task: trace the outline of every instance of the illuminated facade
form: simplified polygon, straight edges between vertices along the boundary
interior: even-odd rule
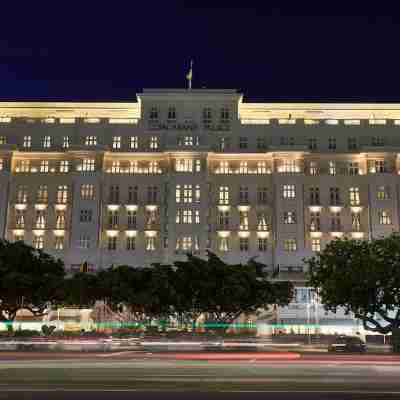
[[[369,238],[382,236],[399,230],[400,104],[348,104],[246,103],[235,90],[161,90],[146,90],[137,96],[138,101],[130,103],[0,103],[0,235],[10,240],[23,240],[64,260],[67,267],[74,270],[85,260],[92,269],[122,264],[138,266],[155,262],[170,263],[190,252],[203,256],[208,248],[229,262],[244,262],[252,257],[269,266],[279,267],[280,277],[300,282],[305,278],[301,259],[313,255],[335,237]]]

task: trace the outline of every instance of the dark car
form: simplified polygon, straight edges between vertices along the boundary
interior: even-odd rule
[[[366,352],[367,348],[365,343],[361,339],[357,337],[345,336],[340,336],[332,343],[328,347],[328,352],[353,352],[362,353]]]

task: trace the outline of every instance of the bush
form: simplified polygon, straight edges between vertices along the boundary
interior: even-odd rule
[[[40,331],[35,330],[31,330],[25,329],[27,330],[18,330],[14,331],[13,337],[27,337],[40,336]]]

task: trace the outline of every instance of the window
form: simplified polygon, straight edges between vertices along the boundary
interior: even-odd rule
[[[7,142],[7,140],[5,136],[0,136],[0,145],[5,145]],[[1,119],[0,122],[2,122]]]
[[[194,210],[195,219],[195,223],[198,224],[200,224],[200,211],[198,210]]]
[[[191,159],[176,159],[175,164],[175,171],[178,172],[192,172],[193,170],[193,160]]]
[[[266,238],[258,238],[258,251],[261,252],[266,252],[267,250],[267,246],[268,242]]]
[[[120,161],[112,161],[111,168],[111,173],[119,173],[121,172]]]
[[[83,249],[89,249],[90,247],[90,236],[89,236],[86,234],[81,234],[80,238],[79,239],[79,247]]]
[[[230,139],[225,137],[221,137],[223,138],[219,138],[219,151],[225,151],[225,150],[230,148]]]
[[[149,186],[147,189],[147,203],[150,204],[157,204],[158,200],[158,187],[156,186]]]
[[[266,187],[258,187],[257,190],[257,203],[260,204],[267,204],[268,198],[268,188]]]
[[[46,219],[45,210],[36,210],[35,224],[35,228],[38,229],[45,229],[46,225]]]
[[[69,148],[69,136],[63,136],[63,140],[62,147],[65,148]]]
[[[320,213],[318,212],[311,212],[310,215],[310,231],[315,232],[320,232]]]
[[[357,187],[352,187],[349,189],[350,205],[352,206],[356,206],[360,205],[360,197],[359,188]]]
[[[247,149],[248,147],[248,138],[246,137],[239,137],[239,148],[242,149]]]
[[[385,200],[390,199],[390,187],[388,186],[378,186],[377,191],[377,199],[380,200]]]
[[[158,137],[154,136],[150,137],[150,150],[151,148],[153,150],[158,149]]]
[[[85,172],[90,172],[95,171],[95,160],[93,159],[83,159],[82,164],[82,171]]]
[[[138,202],[138,186],[131,186],[129,187],[128,188],[128,203],[131,204],[137,204]]]
[[[257,149],[264,150],[267,148],[266,139],[265,137],[257,137]]]
[[[96,146],[97,144],[97,137],[95,136],[86,136],[85,141],[85,145],[88,146]]]
[[[193,146],[194,141],[193,140],[193,136],[184,136],[183,138],[183,142],[184,146]]]
[[[116,150],[117,149],[121,149],[121,136],[114,136],[112,140],[112,148]]]
[[[153,106],[150,109],[149,115],[149,119],[151,122],[155,122],[158,121],[159,116],[158,109],[157,107]]]
[[[119,214],[118,210],[109,210],[108,213],[107,217],[108,223],[108,229],[118,229],[119,221]]]
[[[336,138],[334,137],[329,137],[328,140],[328,149],[331,150],[336,150]]]
[[[248,174],[248,165],[247,161],[241,161],[239,164],[239,173],[242,174]]]
[[[65,211],[56,210],[56,229],[61,229],[61,230],[66,228],[66,218]]]
[[[28,160],[21,160],[19,163],[19,168],[16,169],[20,171],[18,172],[24,172],[22,173],[30,172],[30,161]]]
[[[17,190],[16,200],[19,204],[23,203],[27,203],[28,199],[28,186],[26,185],[18,185]]]
[[[335,206],[335,205],[339,205],[341,204],[340,197],[340,189],[336,187],[332,187],[329,189],[330,193],[330,205]]]
[[[295,142],[294,137],[289,137],[281,136],[280,139],[280,145],[283,146],[294,146]]]
[[[284,242],[284,250],[289,252],[293,252],[297,250],[297,244],[296,239],[285,239]]]
[[[266,174],[267,172],[266,163],[261,161],[262,162],[257,162],[257,174]]]
[[[309,167],[310,169],[310,174],[311,176],[315,176],[319,175],[319,171],[317,162],[315,161],[310,161]]]
[[[310,201],[310,205],[320,205],[320,197],[319,188],[317,187],[310,187],[309,189]]]
[[[48,201],[48,189],[47,185],[40,185],[37,192],[37,203],[47,203]]]
[[[146,251],[155,251],[155,237],[146,237]]]
[[[211,126],[212,122],[212,109],[208,107],[207,107],[203,109],[203,122],[204,128],[208,128]]]
[[[257,230],[260,231],[268,231],[268,228],[267,217],[265,213],[259,213],[257,216]]]
[[[348,167],[348,171],[349,175],[354,176],[359,174],[359,163],[357,162],[350,162]]]
[[[296,213],[293,211],[287,211],[283,213],[283,220],[284,224],[295,224],[296,222]]]
[[[63,250],[64,248],[64,237],[62,236],[56,236],[55,239],[54,244],[54,248],[57,250]]]
[[[137,211],[133,210],[128,210],[127,215],[127,223],[128,229],[137,229]]]
[[[242,204],[248,204],[249,202],[249,194],[248,187],[240,186],[239,191],[239,203]]]
[[[389,211],[387,210],[382,210],[378,212],[379,218],[379,223],[383,225],[389,225],[392,223],[391,220],[391,215]]]
[[[80,210],[80,222],[83,223],[88,223],[92,222],[93,211],[90,209],[82,209],[84,210]]]
[[[16,209],[15,212],[15,227],[18,229],[24,229],[25,227],[25,211]]]
[[[245,231],[249,230],[249,215],[248,211],[240,211],[239,214],[239,230],[241,230]]]
[[[69,171],[69,161],[67,160],[63,160],[61,161],[60,162],[60,173],[68,173]]]
[[[43,141],[43,147],[46,148],[50,148],[51,146],[51,137],[49,136],[44,136]]]
[[[178,248],[178,250],[180,246],[182,250],[190,250],[192,247],[192,237],[188,236],[183,236],[185,237],[178,238],[177,246]]]
[[[117,237],[115,236],[111,237],[108,237],[107,250],[110,251],[115,251],[117,248]]]
[[[43,173],[48,173],[49,171],[49,161],[45,160],[42,160],[40,164],[40,172]]]
[[[183,202],[186,203],[192,203],[192,185],[184,185],[183,188]]]
[[[181,201],[181,197],[182,193],[181,189],[181,185],[176,185],[175,195],[176,203],[180,203]]]
[[[228,205],[229,203],[229,187],[225,186],[220,186],[219,189],[219,204],[222,205]]]
[[[357,138],[353,137],[349,137],[348,140],[348,150],[356,150],[357,148]]]
[[[190,224],[194,221],[192,219],[193,211],[190,209],[178,209],[176,215],[176,223],[179,224]]]
[[[24,136],[23,141],[23,147],[26,148],[30,148],[31,146],[31,136]]]
[[[321,250],[321,240],[318,238],[313,238],[311,241],[311,250],[314,252],[320,252]]]
[[[33,246],[34,248],[39,250],[44,248],[44,237],[40,235],[41,236],[37,235],[38,236],[34,236],[33,241]]]
[[[225,252],[229,251],[228,238],[219,238],[219,245],[218,247],[220,252]]]
[[[313,137],[308,139],[308,148],[311,150],[316,150],[318,146],[317,145],[317,138],[316,138]]]
[[[137,136],[133,136],[131,137],[130,138],[130,148],[133,149],[138,149],[138,138]]]
[[[94,200],[95,197],[94,186],[93,184],[82,184],[80,188],[80,194],[81,200]]]
[[[109,189],[109,203],[112,204],[118,204],[119,202],[119,186],[115,185],[111,185]]]
[[[146,222],[145,220],[146,229],[152,229],[156,228],[157,224],[157,220],[158,216],[157,210],[149,210],[147,211],[146,212],[146,216],[145,214]]]
[[[337,232],[341,231],[341,220],[340,213],[338,212],[333,212],[335,213],[331,213],[331,231],[333,232]]]
[[[0,170],[1,172],[4,168],[4,160],[2,159],[0,159]]]
[[[225,107],[222,107],[220,111],[220,122],[223,124],[229,123],[230,119],[230,112],[229,108]]]
[[[329,161],[329,175],[334,176],[336,175],[336,162],[334,161]]]
[[[167,117],[169,121],[173,121],[176,120],[176,108],[173,106],[169,106],[168,108],[168,112]]]
[[[148,165],[148,173],[150,174],[154,174],[159,173],[159,166],[158,161],[150,161]]]
[[[360,213],[351,213],[352,229],[354,231],[360,231],[361,229],[361,220]]]
[[[369,172],[372,173],[386,173],[390,170],[388,168],[387,161],[385,160],[374,160],[370,162],[369,163]]]
[[[23,241],[24,241],[24,235],[19,233],[18,234],[14,234],[13,238],[14,242]]]
[[[227,211],[220,211],[218,214],[218,225],[219,229],[224,230],[229,230],[229,212]]]
[[[284,159],[278,170],[278,172],[283,173],[296,173],[300,172],[300,168],[297,160],[292,160]]]
[[[295,189],[295,185],[283,185],[283,198],[288,199],[295,199],[296,195]]]
[[[385,141],[383,137],[379,136],[375,136],[371,138],[371,145],[375,147],[381,147],[385,145]]]
[[[219,162],[219,166],[216,170],[216,173],[221,174],[229,174],[230,170],[229,166],[229,162],[227,161],[221,161]]]
[[[126,250],[130,251],[134,251],[136,248],[136,238],[134,237],[127,237],[126,242]]]
[[[195,171],[197,172],[201,172],[201,161],[200,159],[196,159],[195,162]]]
[[[196,203],[200,203],[201,198],[201,194],[200,185],[196,185],[195,188],[195,201]]]
[[[240,238],[239,243],[239,248],[241,252],[245,252],[249,251],[249,239],[247,238]]]

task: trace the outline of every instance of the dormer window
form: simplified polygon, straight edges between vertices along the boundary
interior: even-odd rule
[[[168,120],[176,120],[176,108],[174,106],[170,106],[168,109]]]

